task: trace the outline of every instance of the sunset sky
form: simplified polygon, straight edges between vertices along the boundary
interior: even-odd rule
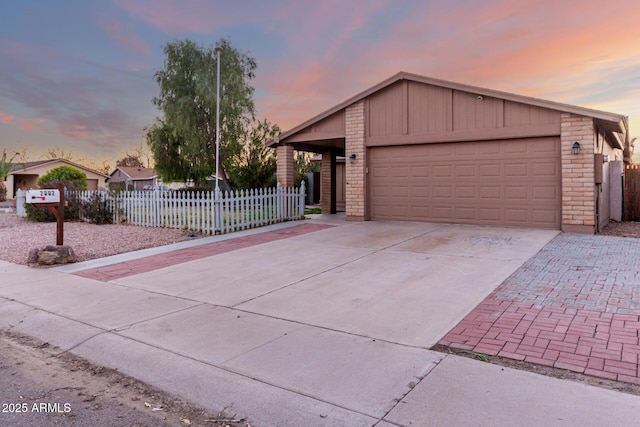
[[[566,0],[404,0],[224,1],[202,0],[32,0],[0,1],[0,148],[27,148],[32,161],[46,148],[57,146],[97,161],[107,159],[113,164],[118,155],[144,141],[144,127],[152,124],[158,113],[150,100],[159,92],[152,75],[165,64],[162,48],[167,42],[188,38],[208,47],[223,36],[258,61],[254,83],[257,114],[286,130],[400,71],[629,115],[632,137],[640,135],[640,3],[636,0]]]

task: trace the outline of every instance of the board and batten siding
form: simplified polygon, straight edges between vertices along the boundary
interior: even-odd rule
[[[366,129],[367,145],[372,146],[462,141],[554,136],[560,136],[560,112],[535,106],[421,83],[402,81],[380,91],[367,98]]]

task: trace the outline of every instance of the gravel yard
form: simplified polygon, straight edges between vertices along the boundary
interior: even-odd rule
[[[195,239],[181,230],[123,225],[96,225],[80,222],[64,222],[64,244],[72,247],[79,262],[147,248],[160,246],[182,241]],[[56,223],[33,223],[24,218],[19,218],[13,213],[0,213],[0,260],[6,261],[17,264],[26,264],[29,251],[33,249],[56,244]]]

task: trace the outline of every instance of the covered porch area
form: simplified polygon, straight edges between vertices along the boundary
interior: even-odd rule
[[[294,152],[298,151],[321,154],[320,191],[320,205],[323,214],[334,214],[344,209],[346,213],[347,219],[365,219],[363,214],[358,218],[352,218],[353,213],[350,207],[349,193],[350,189],[349,174],[356,162],[357,155],[351,159],[347,157],[342,164],[338,158],[344,159],[347,145],[346,114],[345,109],[333,112],[325,117],[317,117],[283,134],[276,140],[271,141],[268,145],[277,149],[277,180],[284,187],[294,187]]]

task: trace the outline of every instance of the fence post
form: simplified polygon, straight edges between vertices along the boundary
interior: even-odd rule
[[[26,192],[21,189],[18,189],[16,193],[16,215],[19,217],[26,217],[26,212],[24,204],[25,204],[26,200]]]
[[[276,189],[276,222],[282,220],[283,201],[282,188],[280,183],[278,181]]]
[[[305,205],[306,195],[305,182],[306,181],[302,180],[299,192],[299,212],[297,216],[296,217],[297,219],[302,218],[304,218]]]
[[[222,216],[221,195],[221,191],[217,186],[214,191],[214,226],[213,235],[217,234],[222,233]]]

